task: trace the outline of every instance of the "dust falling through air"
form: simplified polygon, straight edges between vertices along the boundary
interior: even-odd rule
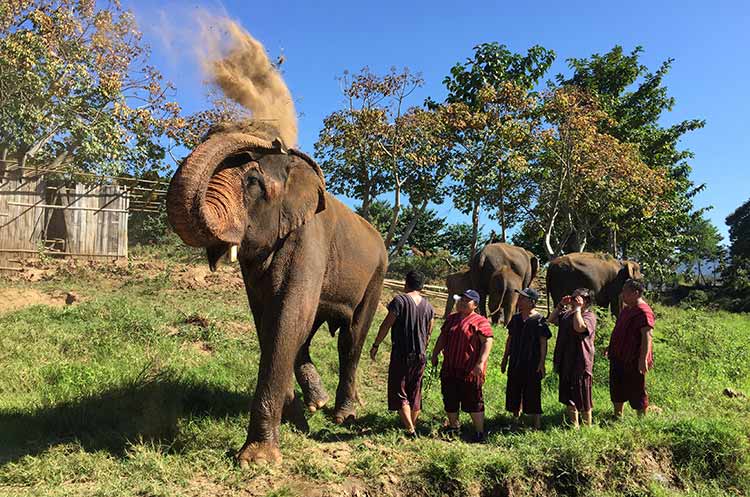
[[[202,66],[212,82],[218,86],[226,96],[251,111],[253,119],[267,121],[276,127],[282,140],[287,147],[297,146],[297,117],[292,97],[281,75],[269,60],[264,46],[234,21],[224,17],[213,16],[204,12],[198,18],[200,28],[199,55]]]

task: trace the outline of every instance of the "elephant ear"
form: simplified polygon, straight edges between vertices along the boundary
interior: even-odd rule
[[[631,261],[621,261],[620,265],[621,267],[620,271],[618,272],[618,276],[621,281],[624,281],[628,279],[635,279],[636,268],[634,263]]]
[[[539,261],[537,257],[531,253],[527,251],[527,252],[530,256],[531,272],[531,281],[533,281],[536,276],[538,272],[539,266]]]
[[[625,264],[627,270],[627,274],[629,279],[638,279],[640,268],[639,263],[631,261],[626,261]]]
[[[317,164],[309,157],[301,152],[294,150],[289,150],[290,163],[284,196],[281,209],[279,231],[279,239],[285,238],[292,232],[300,227],[326,208],[325,191],[325,182],[322,172]]]

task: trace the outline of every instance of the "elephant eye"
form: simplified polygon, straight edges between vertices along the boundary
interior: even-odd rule
[[[246,179],[246,186],[248,189],[252,186],[259,185],[260,181],[258,177],[254,176],[248,176]]]

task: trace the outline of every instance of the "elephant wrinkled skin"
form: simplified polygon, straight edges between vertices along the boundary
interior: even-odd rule
[[[538,259],[530,252],[522,248],[504,243],[492,243],[484,247],[472,260],[470,270],[473,288],[479,292],[481,299],[479,308],[480,313],[491,318],[493,323],[499,322],[501,313],[503,317],[503,323],[507,325],[512,315],[517,299],[516,291],[530,286],[538,270]]]
[[[552,260],[549,264],[546,277],[547,290],[554,305],[558,304],[563,296],[571,294],[576,288],[587,288],[593,292],[596,304],[603,307],[609,307],[611,312],[616,318],[619,314],[621,304],[620,295],[624,283],[628,278],[637,279],[642,279],[639,263],[632,261],[620,261],[608,255],[583,252],[567,254]]]
[[[447,318],[447,316],[451,314],[454,304],[453,295],[460,295],[468,289],[472,288],[471,276],[470,271],[459,272],[453,273],[447,276],[445,282],[448,293],[448,296],[445,310],[443,318]]]
[[[378,304],[387,265],[387,254],[380,234],[368,223],[326,192],[322,172],[312,159],[295,150],[285,150],[272,127],[258,122],[215,128],[179,167],[170,184],[167,202],[169,220],[180,237],[189,245],[205,247],[211,269],[232,245],[239,245],[238,256],[250,307],[258,333],[261,355],[246,442],[236,457],[241,465],[259,461],[275,462],[280,460],[279,427],[282,417],[296,416],[298,423],[306,426],[300,403],[294,399],[294,375],[300,386],[308,409],[315,410],[323,406],[329,397],[310,357],[309,347],[316,330],[326,322],[332,335],[338,330],[339,380],[335,401],[334,420],[339,423],[355,415],[357,397],[355,379],[362,347]]]

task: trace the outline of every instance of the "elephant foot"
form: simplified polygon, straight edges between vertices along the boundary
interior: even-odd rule
[[[311,398],[307,400],[307,407],[309,412],[313,413],[325,406],[329,399],[329,397],[324,391],[323,396],[315,398]]]
[[[356,409],[352,408],[346,408],[340,407],[335,410],[333,418],[334,423],[339,425],[352,422],[356,419]]]
[[[325,406],[330,398],[324,386],[320,377],[312,363],[308,363],[298,368],[297,373],[297,378],[303,393],[304,402],[310,412],[315,412]]]
[[[298,430],[303,433],[309,433],[309,426],[304,413],[304,409],[301,401],[296,394],[295,396],[285,404],[282,414],[282,420],[283,420],[291,424]]]
[[[258,442],[246,443],[238,453],[236,457],[237,462],[241,468],[245,469],[249,468],[251,464],[263,465],[274,464],[280,464],[282,457],[279,449],[276,444],[269,442]]]

